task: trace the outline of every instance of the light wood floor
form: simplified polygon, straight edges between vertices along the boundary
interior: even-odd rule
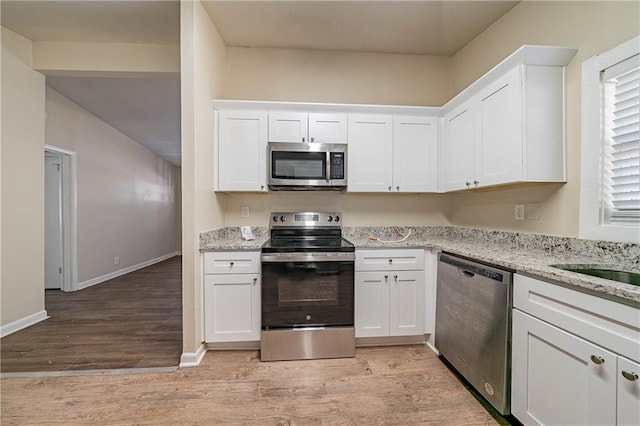
[[[2,412],[0,420],[3,426],[33,424],[125,424],[180,425],[187,424],[308,425],[488,425],[497,423],[430,350],[423,345],[356,349],[356,358],[306,361],[260,362],[257,351],[208,352],[200,366],[167,373],[131,374],[102,376],[7,378],[2,380],[1,406]]]
[[[51,290],[45,291],[45,307],[50,318],[35,325],[0,339],[1,373],[14,372],[76,370],[177,366],[182,350],[181,277],[181,257],[177,256],[165,261],[97,285],[75,292],[67,293]]]

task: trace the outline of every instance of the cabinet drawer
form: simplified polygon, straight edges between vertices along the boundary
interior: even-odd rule
[[[247,273],[260,273],[260,252],[254,252],[249,251],[245,252],[204,252],[204,274],[224,274]]]
[[[372,250],[356,250],[355,267],[357,271],[383,271],[406,270],[424,270],[424,250],[418,249],[386,249],[382,250],[374,249]]]
[[[513,307],[527,313],[636,361],[640,361],[640,329],[637,322],[640,317],[640,309],[630,306],[525,276],[514,274]]]

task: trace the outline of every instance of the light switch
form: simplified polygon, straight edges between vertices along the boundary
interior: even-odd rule
[[[250,216],[249,206],[242,206],[241,209],[241,216],[245,218]]]

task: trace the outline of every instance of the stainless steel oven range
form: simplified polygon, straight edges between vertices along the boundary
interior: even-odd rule
[[[270,239],[263,246],[261,255],[262,273],[261,306],[262,310],[261,361],[349,357],[355,356],[354,303],[354,274],[355,250],[353,244],[342,238],[341,229],[342,217],[340,213],[315,212],[285,213],[271,213],[270,226]]]

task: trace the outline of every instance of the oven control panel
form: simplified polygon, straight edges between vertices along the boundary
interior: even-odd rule
[[[302,227],[306,228],[321,227],[341,227],[342,217],[340,213],[334,212],[273,212],[271,215],[270,227]]]

